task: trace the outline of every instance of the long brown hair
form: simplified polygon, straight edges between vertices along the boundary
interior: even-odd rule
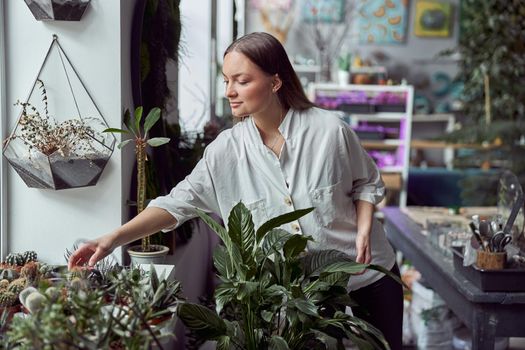
[[[277,74],[282,81],[282,85],[277,92],[279,100],[282,106],[286,108],[292,108],[296,110],[304,110],[315,106],[307,97],[295,72],[288,58],[288,56],[284,48],[278,40],[270,34],[262,32],[254,32],[241,37],[234,41],[226,50],[223,57],[229,53],[235,51],[243,54],[247,57],[262,70],[269,75]]]

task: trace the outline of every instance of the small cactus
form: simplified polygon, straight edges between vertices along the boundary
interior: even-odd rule
[[[14,293],[17,298],[18,296],[22,290],[26,287],[27,281],[27,279],[23,277],[17,279],[12,281],[9,285],[7,290],[10,292]]]
[[[6,279],[2,279],[1,281],[0,279],[0,290],[6,290],[8,288],[10,281]]]
[[[22,277],[26,278],[29,284],[33,285],[37,284],[39,276],[39,264],[35,262],[31,261],[30,261],[23,266],[20,273],[21,277]]]
[[[0,307],[9,307],[15,304],[17,300],[17,296],[13,293],[9,291],[5,291],[1,293],[0,294]]]
[[[34,251],[25,251],[22,256],[23,258],[23,264],[26,264],[30,262],[34,262],[37,261],[37,253]]]
[[[26,297],[24,306],[32,313],[35,313],[42,308],[43,303],[46,301],[46,297],[44,295],[37,291],[31,293]]]
[[[6,279],[9,281],[16,279],[19,276],[16,270],[10,269],[2,269],[4,270],[0,270],[0,280]]]
[[[6,263],[9,265],[16,266],[17,264],[18,258],[16,257],[20,254],[14,253],[10,253],[6,258]]]

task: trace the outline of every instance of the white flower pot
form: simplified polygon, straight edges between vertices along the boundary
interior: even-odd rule
[[[153,245],[151,246],[157,248],[157,250],[149,252],[144,252],[140,251],[142,246],[138,245],[136,246],[129,247],[127,251],[131,258],[131,262],[133,265],[142,264],[163,264],[167,255],[169,251],[168,247],[161,245]]]

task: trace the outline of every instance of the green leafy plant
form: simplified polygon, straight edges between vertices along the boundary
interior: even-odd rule
[[[123,141],[118,144],[119,149],[133,142],[135,146],[135,150],[137,165],[137,214],[141,212],[145,207],[146,197],[146,172],[147,150],[147,146],[156,147],[169,143],[170,139],[163,137],[157,137],[149,138],[149,132],[154,125],[158,122],[161,116],[161,112],[160,108],[156,107],[150,110],[143,122],[143,107],[136,107],[133,120],[128,109],[125,111],[124,122],[126,129],[110,128],[103,131],[108,132],[128,134],[132,135],[132,138]],[[147,252],[151,251],[150,237],[149,236],[142,239],[142,251]]]
[[[76,273],[74,278],[64,276],[62,285],[51,286],[42,282],[37,290],[33,288],[26,297],[28,305],[36,299],[39,307],[31,307],[32,312],[23,318],[14,318],[11,323],[3,323],[6,330],[3,341],[5,348],[32,349],[134,349],[150,348],[153,344],[161,350],[163,338],[171,336],[170,332],[165,332],[161,328],[173,326],[174,309],[181,296],[180,283],[157,276],[153,268],[149,274],[138,268],[115,270],[111,274],[110,283],[107,289],[93,288],[91,277],[84,278],[83,273]]]
[[[341,349],[342,339],[347,338],[361,349],[388,349],[389,347],[380,331],[361,319],[344,313],[345,307],[355,305],[348,295],[347,288],[348,279],[367,268],[378,270],[395,278],[402,283],[398,278],[380,266],[357,263],[341,251],[329,250],[306,252],[307,243],[313,239],[308,236],[294,235],[277,227],[298,219],[314,208],[299,210],[271,219],[255,231],[251,213],[241,202],[232,209],[228,219],[228,228],[223,227],[199,210],[199,215],[220,237],[224,245],[217,248],[213,258],[221,283],[215,291],[216,311],[200,305],[185,302],[178,306],[177,313],[182,322],[202,340],[217,340],[217,349],[301,349],[307,347],[311,349]]]

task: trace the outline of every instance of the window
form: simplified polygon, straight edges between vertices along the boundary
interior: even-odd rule
[[[4,2],[0,0],[0,137],[3,141],[7,136],[6,123],[6,117],[5,90],[6,86],[5,71],[5,55],[4,16]],[[3,262],[5,258],[7,245],[6,242],[6,216],[7,212],[6,203],[7,203],[5,190],[6,180],[5,175],[7,167],[6,160],[1,156],[0,165],[0,258]]]

